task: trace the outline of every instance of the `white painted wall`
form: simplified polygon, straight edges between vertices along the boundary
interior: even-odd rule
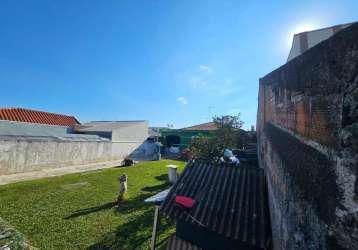
[[[301,54],[300,40],[297,34],[295,34],[292,42],[292,46],[287,60],[288,61],[292,60],[293,58],[299,56],[297,55]]]
[[[112,142],[116,143],[117,142],[139,142],[141,143],[145,141],[148,137],[148,124],[147,120],[142,122],[138,122],[134,124],[127,126],[120,127],[112,131]]]
[[[308,31],[307,36],[308,48],[310,48],[327,39],[333,35],[334,33],[333,28],[326,28],[328,29],[323,29],[315,31],[309,32]]]
[[[55,168],[101,162],[118,160],[119,161],[123,159],[141,145],[141,143],[113,143],[109,141],[100,142],[102,141],[73,141],[51,140],[52,139],[42,140],[30,139],[0,138],[0,175],[33,171],[43,169]]]

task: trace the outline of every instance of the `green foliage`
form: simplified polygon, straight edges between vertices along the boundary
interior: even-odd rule
[[[171,164],[178,165],[181,170],[184,166],[185,162],[163,160],[156,162],[143,162],[130,167],[113,168],[91,172],[68,175],[23,182],[0,186],[0,216],[25,235],[32,245],[40,249],[145,249],[149,249],[154,212],[154,206],[144,203],[145,199],[168,187],[166,165]],[[125,173],[128,177],[128,195],[126,200],[118,206],[115,203],[119,188],[118,177]],[[163,241],[174,229],[172,222],[162,218],[160,226],[158,242]]]
[[[191,144],[190,149],[195,157],[198,158],[205,159],[209,159],[216,158],[221,155],[221,149],[217,143],[216,141],[216,137],[212,137],[200,136],[192,139],[192,143]]]
[[[240,114],[236,115],[238,116],[228,116],[214,117],[213,120],[216,125],[218,129],[214,132],[216,140],[217,146],[221,148],[222,150],[226,148],[234,148],[240,146],[241,143],[240,138],[241,140],[241,135],[240,130],[243,125],[243,123],[240,119]]]
[[[245,132],[240,128],[244,125],[240,118],[240,114],[239,114],[235,116],[217,116],[213,118],[213,122],[216,124],[217,128],[213,133],[211,137],[200,136],[193,139],[190,147],[195,157],[205,159],[209,159],[216,160],[222,155],[224,148],[242,148],[247,142],[247,136]]]

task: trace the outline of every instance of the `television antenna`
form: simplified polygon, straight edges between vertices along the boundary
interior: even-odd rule
[[[212,110],[216,107],[212,106],[208,106],[208,121],[210,122],[211,121],[213,117],[212,116]]]

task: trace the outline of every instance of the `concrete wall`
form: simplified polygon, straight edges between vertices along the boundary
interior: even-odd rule
[[[101,131],[97,132],[85,132],[88,134],[81,134],[73,133],[73,129],[67,127],[19,122],[5,121],[0,121],[0,175],[32,171],[42,169],[53,168],[85,164],[108,161],[121,160],[130,155],[140,156],[145,154],[143,143],[148,137],[148,124],[146,121],[134,123],[129,126],[121,127],[110,132],[112,139],[101,137]]]
[[[259,163],[265,170],[268,184],[273,235],[274,249],[356,249],[358,242],[358,102],[358,24],[354,24],[326,40],[264,77],[260,81],[257,127],[259,150]]]
[[[112,135],[112,141],[115,142],[141,142],[145,141],[148,137],[148,124],[147,120],[142,122],[137,122],[127,126],[121,126],[120,128],[114,129],[113,128]]]
[[[113,143],[109,141],[73,141],[60,140],[49,138],[43,138],[39,139],[33,138],[18,138],[14,137],[8,138],[4,137],[0,137],[0,175],[8,174],[60,167],[77,165],[108,161],[121,160],[139,147],[141,143]]]

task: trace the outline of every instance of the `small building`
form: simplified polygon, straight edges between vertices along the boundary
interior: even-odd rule
[[[75,132],[79,133],[88,134],[94,134],[99,135],[106,138],[111,139],[112,142],[121,143],[131,143],[142,142],[148,138],[148,121],[142,120],[138,120],[136,121],[94,121],[75,126]]]
[[[143,158],[147,157],[151,157],[153,155],[154,147],[151,143],[146,143],[149,136],[148,121],[144,120],[135,120],[133,121],[94,121],[86,123],[75,127],[75,131],[79,133],[97,135],[110,139],[112,143],[112,150],[118,154],[124,155],[125,152],[125,157]]]
[[[212,134],[217,128],[216,124],[213,122],[207,122],[209,123],[205,123],[184,128],[180,129],[171,129],[162,131],[162,136],[164,137],[163,144],[168,148],[172,146],[183,148],[185,148],[189,146],[192,140],[192,138],[199,136],[211,136]]]
[[[346,24],[342,24],[324,28],[311,31],[302,32],[294,35],[291,48],[289,54],[287,61],[287,62],[300,55],[309,49],[313,47],[319,43],[329,38],[335,34],[339,31],[346,28],[352,24],[353,23],[350,23]]]
[[[226,250],[242,249],[249,250],[270,249],[271,237],[271,230],[265,177],[263,170],[258,168],[238,167],[229,164],[211,163],[196,160],[189,162],[185,169],[161,205],[160,211],[176,221],[176,232],[168,241],[167,250],[187,249]],[[194,201],[192,208],[184,208],[175,202],[177,196],[184,196]]]

